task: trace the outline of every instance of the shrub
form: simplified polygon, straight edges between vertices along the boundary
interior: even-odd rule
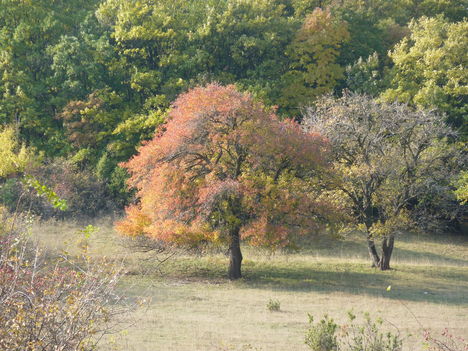
[[[59,196],[67,201],[68,205],[68,210],[64,212],[66,216],[85,217],[93,217],[112,212],[116,210],[111,197],[104,183],[100,181],[90,172],[86,170],[82,170],[72,163],[65,160],[57,160],[37,169],[33,175],[43,182],[51,187]]]
[[[47,186],[68,204],[67,209],[63,211],[52,206],[48,200],[42,196],[38,196],[37,190],[21,178],[10,179],[0,187],[0,201],[12,211],[20,210],[34,213],[44,218],[53,217],[61,218],[80,217],[90,218],[113,213],[118,210],[118,206],[116,206],[111,193],[104,182],[99,180],[89,171],[79,169],[76,165],[69,161],[65,160],[55,160],[55,161],[47,163],[30,171],[30,174],[42,184]],[[17,208],[18,203],[21,205]]]
[[[350,324],[342,327],[342,331],[341,346],[343,350],[356,351],[402,351],[402,341],[398,332],[396,335],[390,332],[385,333],[380,330],[383,325],[383,321],[380,317],[374,322],[366,312],[364,315],[364,323],[359,325],[354,323],[356,316],[350,312],[348,314],[350,320]]]
[[[313,324],[313,317],[309,315],[309,322],[310,326],[306,333],[305,343],[314,351],[402,351],[402,341],[399,334],[394,334],[390,332],[385,333],[380,330],[383,325],[383,319],[378,319],[374,322],[368,314],[364,314],[364,324],[355,324],[356,315],[348,313],[350,323],[342,326],[337,325],[334,320],[325,315],[319,323]]]
[[[425,346],[427,350],[432,351],[468,351],[468,342],[463,338],[454,335],[447,330],[449,329],[445,329],[440,336],[435,337],[432,333],[426,330],[424,334]]]
[[[14,209],[21,194],[21,187],[18,180],[15,178],[11,178],[5,180],[0,186],[0,203],[7,207],[7,208]]]
[[[309,322],[310,326],[306,333],[305,343],[311,350],[316,351],[334,351],[339,350],[337,338],[336,333],[338,326],[335,322],[326,315],[322,318],[320,322],[316,324],[314,324],[313,316],[309,315]]]
[[[14,224],[24,222],[19,214],[14,221],[4,208],[0,210],[0,350],[21,351],[83,351],[94,350],[104,334],[115,331],[116,323],[115,316],[128,311],[128,307],[114,290],[122,272],[114,269],[113,265],[105,261],[93,262],[87,257],[74,258],[64,255],[48,257],[26,237],[24,226]]]
[[[280,301],[276,299],[270,299],[267,304],[267,308],[270,312],[279,311],[280,311]]]

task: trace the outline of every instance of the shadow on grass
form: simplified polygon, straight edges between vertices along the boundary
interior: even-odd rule
[[[432,253],[433,252],[419,251],[400,248],[397,245],[394,251],[393,260],[405,261],[414,262],[422,262],[420,263],[429,262],[435,264],[439,263],[442,264],[468,267],[468,260],[450,257],[445,255]]]
[[[461,305],[468,304],[466,293],[468,286],[468,271],[460,268],[453,269],[449,268],[418,267],[402,266],[394,270],[384,272],[359,264],[341,264],[319,264],[297,267],[279,267],[275,265],[263,265],[253,264],[244,266],[244,279],[240,284],[253,288],[267,288],[277,290],[287,290],[301,292],[312,291],[322,293],[342,292],[352,294],[405,300],[455,305]],[[393,288],[387,293],[386,288],[391,284]]]
[[[419,302],[426,302],[459,306],[464,305],[468,306],[468,260],[450,256],[450,252],[444,253],[445,247],[441,246],[441,253],[424,250],[424,244],[429,242],[430,238],[413,237],[401,238],[406,247],[399,247],[397,240],[394,255],[400,262],[393,263],[393,270],[383,272],[369,267],[366,242],[355,240],[330,241],[329,239],[317,240],[298,255],[287,255],[269,256],[258,250],[246,249],[243,270],[244,278],[234,284],[239,287],[297,292],[316,292],[326,294],[340,292],[349,294],[379,297]],[[229,282],[226,278],[228,257],[218,255],[199,257],[192,256],[176,258],[167,262],[161,269],[164,277],[180,282],[197,282],[211,284],[225,284]],[[464,240],[449,242],[454,245],[466,245]],[[393,285],[391,291],[385,291],[389,285]],[[151,265],[145,270],[151,274]],[[357,262],[347,258],[359,258]],[[331,259],[319,260],[324,257],[330,257]],[[365,263],[360,260],[365,259]]]
[[[245,260],[243,267],[244,278],[233,283],[242,288],[277,290],[296,292],[316,292],[325,294],[340,292],[357,295],[364,295],[420,302],[426,302],[461,306],[468,304],[466,293],[468,289],[468,270],[462,267],[420,266],[399,265],[393,270],[383,272],[376,269],[370,268],[368,264],[340,262],[313,262],[274,260],[268,261],[257,261]],[[198,282],[203,283],[224,284],[229,282],[226,278],[228,260],[222,257],[200,258],[191,257],[171,261],[163,269],[163,277],[172,280],[182,282]],[[386,289],[389,285],[393,285],[391,291],[387,293]]]
[[[392,260],[397,261],[423,263],[427,263],[451,265],[468,267],[468,259],[451,257],[449,253],[445,254],[431,252],[423,250],[417,246],[419,240],[414,236],[409,237],[404,237],[401,241],[398,237],[395,243],[395,247]],[[356,236],[355,240],[338,240],[334,241],[326,240],[320,240],[305,250],[301,250],[301,253],[305,253],[314,256],[314,255],[333,258],[341,258],[345,259],[350,258],[368,259],[369,256],[366,244],[363,238]],[[400,247],[403,244],[414,243],[416,250]],[[459,239],[451,244],[466,245],[465,241]],[[440,242],[437,241],[424,238],[424,243],[431,243],[435,244]],[[380,241],[376,240],[376,245],[380,246]],[[445,243],[443,240],[439,243]]]

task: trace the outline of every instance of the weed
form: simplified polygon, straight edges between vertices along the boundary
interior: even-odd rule
[[[350,312],[348,314],[350,324],[339,327],[334,320],[325,315],[318,324],[313,324],[313,317],[309,314],[309,321],[310,327],[306,333],[305,343],[312,351],[387,351],[402,351],[402,341],[398,332],[396,335],[390,332],[385,333],[381,331],[383,320],[379,318],[373,322],[368,313],[364,313],[364,323],[360,324],[355,324],[356,316]]]
[[[313,316],[309,314],[309,320],[310,328],[306,331],[305,343],[311,350],[316,351],[338,351],[338,345],[336,333],[338,326],[335,322],[326,315],[322,318],[320,322],[316,324],[312,323],[314,322]]]
[[[280,311],[280,301],[276,299],[270,299],[267,304],[267,309],[271,312],[275,312]]]

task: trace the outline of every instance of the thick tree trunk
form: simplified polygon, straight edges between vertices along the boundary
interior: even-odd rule
[[[238,279],[242,277],[241,270],[241,264],[243,259],[240,247],[240,243],[239,228],[237,228],[230,232],[230,237],[231,241],[229,249],[230,255],[230,260],[228,274],[230,280]]]
[[[382,270],[386,270],[390,269],[390,261],[394,245],[394,235],[388,235],[390,236],[386,237],[382,240],[382,256],[379,263],[379,268]]]
[[[370,257],[372,261],[372,267],[379,267],[380,259],[376,249],[374,240],[370,234],[368,234],[367,239],[368,249]]]

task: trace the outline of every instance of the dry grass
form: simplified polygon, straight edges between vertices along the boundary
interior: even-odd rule
[[[301,253],[272,255],[249,249],[244,250],[244,280],[229,283],[224,277],[227,263],[226,256],[214,254],[202,257],[178,256],[159,267],[154,258],[147,254],[132,254],[119,244],[109,222],[95,224],[102,229],[90,239],[90,250],[93,255],[103,255],[126,260],[130,272],[120,286],[123,292],[132,297],[147,296],[150,300],[147,307],[128,317],[139,321],[119,335],[114,336],[114,341],[106,348],[129,351],[181,350],[307,350],[303,342],[308,312],[319,318],[326,313],[342,323],[346,320],[346,312],[351,309],[357,312],[370,312],[397,326],[406,339],[404,349],[410,351],[422,350],[421,326],[439,331],[448,326],[457,335],[468,337],[468,241],[461,237],[406,236],[397,240],[392,271],[380,272],[369,267],[366,248],[359,237],[351,237],[341,241],[333,241],[323,238],[314,241],[308,249]],[[47,223],[36,227],[33,232],[47,248],[72,250],[78,238],[77,232],[78,226],[70,223]],[[281,302],[281,312],[270,312],[266,305],[271,298]],[[387,285],[392,285],[392,291],[386,292]]]

